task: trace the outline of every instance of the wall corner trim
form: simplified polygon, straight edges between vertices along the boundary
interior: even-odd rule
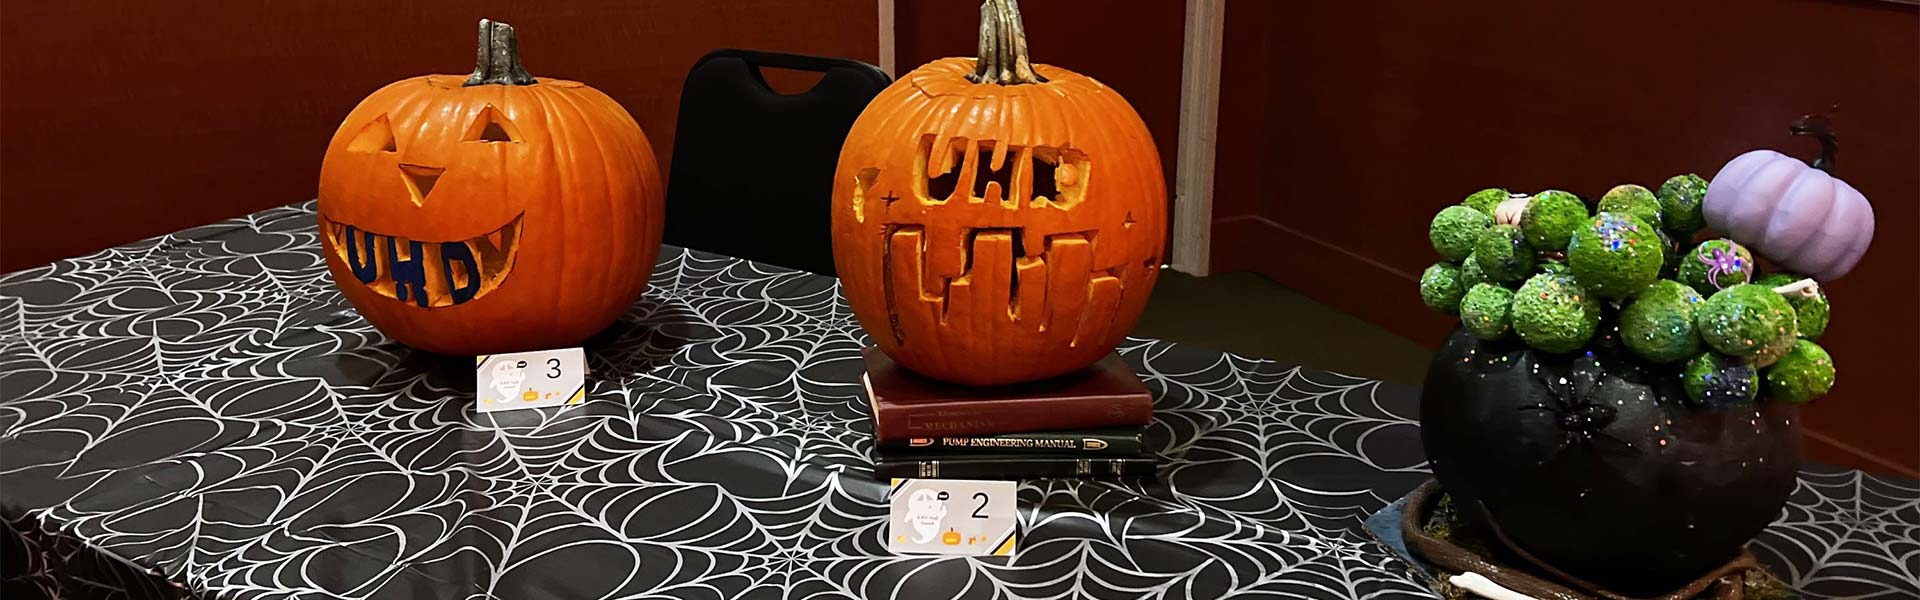
[[[1225,0],[1186,0],[1186,10],[1177,159],[1173,206],[1172,269],[1202,277],[1209,273],[1214,178]]]

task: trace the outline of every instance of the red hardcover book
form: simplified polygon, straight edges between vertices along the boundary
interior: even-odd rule
[[[901,367],[874,346],[862,350],[867,371],[863,378],[871,405],[876,441],[882,444],[919,437],[962,436],[1140,426],[1150,423],[1152,415],[1152,398],[1136,374],[1116,353],[1081,371],[1048,380],[995,387],[967,387],[932,380]]]

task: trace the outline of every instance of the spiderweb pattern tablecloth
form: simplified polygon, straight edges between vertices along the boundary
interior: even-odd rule
[[[434,358],[387,341],[349,309],[325,275],[311,201],[0,277],[0,503],[6,525],[4,596],[267,598],[674,598],[1219,597],[1322,598],[1428,596],[1426,585],[1362,531],[1361,521],[1426,478],[1414,416],[1416,390],[1150,340],[1128,340],[1121,350],[1158,398],[1149,444],[1165,461],[1158,482],[1034,481],[1020,487],[1027,540],[1014,560],[891,556],[885,551],[885,485],[868,477],[869,429],[857,380],[864,335],[841,299],[836,280],[699,252],[665,249],[645,298],[615,327],[590,343],[590,399],[579,406],[475,415],[470,359]],[[1808,473],[1781,521],[1759,539],[1755,549],[1797,587],[1813,595],[1913,595],[1920,557],[1920,490],[1914,482],[1819,469]]]

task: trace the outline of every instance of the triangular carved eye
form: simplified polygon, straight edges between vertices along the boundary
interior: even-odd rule
[[[509,120],[492,106],[488,105],[484,107],[474,121],[467,129],[465,141],[490,142],[517,142],[516,129]]]
[[[396,152],[397,148],[392,128],[386,115],[381,115],[370,122],[361,130],[349,144],[348,150],[356,152]]]

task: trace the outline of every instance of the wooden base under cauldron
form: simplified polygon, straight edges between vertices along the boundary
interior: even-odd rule
[[[1429,480],[1411,493],[1407,499],[1400,526],[1409,551],[1436,567],[1436,574],[1470,572],[1479,574],[1507,589],[1538,598],[1553,600],[1639,600],[1640,597],[1622,595],[1541,564],[1528,565],[1525,569],[1509,565],[1431,534],[1426,527],[1444,494],[1437,481]],[[1666,594],[1646,598],[1652,600],[1727,599],[1734,600],[1750,600],[1758,597],[1747,593],[1749,578],[1771,578],[1748,551],[1743,550],[1735,559],[1678,589]],[[1524,562],[1530,562],[1523,552],[1514,552]]]

